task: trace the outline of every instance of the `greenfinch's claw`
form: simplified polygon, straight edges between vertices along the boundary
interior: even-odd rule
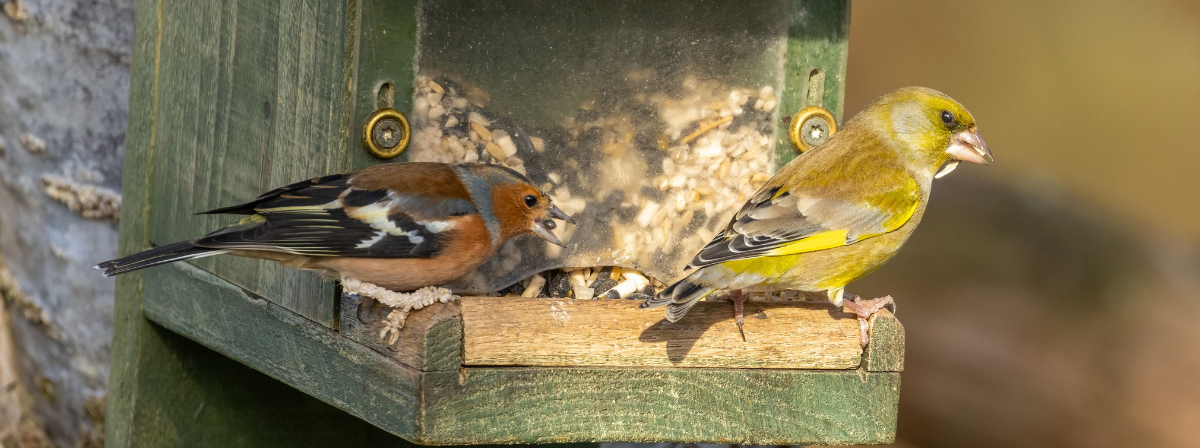
[[[895,309],[895,303],[893,298],[889,296],[863,301],[860,297],[856,295],[850,300],[843,301],[843,308],[857,316],[860,326],[861,346],[866,347],[869,342],[870,318],[881,309],[890,306],[893,313]]]

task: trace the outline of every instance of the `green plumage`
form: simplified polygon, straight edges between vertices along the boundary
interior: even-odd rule
[[[963,160],[990,163],[990,152],[977,135],[974,119],[963,106],[941,93],[929,89],[912,87],[894,91],[872,102],[826,142],[795,159],[777,173],[739,210],[727,227],[692,260],[689,275],[645,303],[643,307],[668,306],[667,318],[675,322],[697,301],[717,290],[764,289],[792,289],[829,292],[831,302],[840,305],[843,287],[879,267],[898,251],[919,223],[928,199],[932,181],[940,171],[947,172]]]

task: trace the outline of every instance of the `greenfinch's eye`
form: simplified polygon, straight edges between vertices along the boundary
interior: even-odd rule
[[[524,200],[527,206],[531,208],[536,206],[538,202],[538,201],[537,197],[531,194],[526,196],[525,195]]]
[[[949,125],[954,122],[954,116],[952,112],[946,111],[941,111],[941,119],[945,124]]]

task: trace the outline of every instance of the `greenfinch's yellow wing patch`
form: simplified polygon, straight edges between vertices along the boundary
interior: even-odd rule
[[[784,244],[767,252],[763,255],[774,256],[790,255],[832,248],[847,245],[846,230],[830,230]]]
[[[801,191],[789,190],[782,187],[766,187],[751,198],[735,216],[727,227],[692,260],[688,267],[695,268],[736,260],[759,257],[792,255],[834,248],[851,244],[898,229],[910,219],[919,207],[921,196],[920,187],[914,179],[907,176],[899,188],[858,197],[829,198],[807,196]]]

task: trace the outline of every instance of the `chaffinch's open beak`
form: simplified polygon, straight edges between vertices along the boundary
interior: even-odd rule
[[[979,135],[976,127],[971,127],[952,136],[951,144],[947,151],[954,159],[976,163],[990,165],[994,160],[991,152],[987,145]]]
[[[560,209],[551,204],[544,217],[540,217],[534,221],[533,230],[534,234],[550,243],[557,245],[565,248],[565,244],[556,236],[551,231],[557,227],[554,219],[565,221],[574,225],[575,221],[568,215]]]
[[[568,215],[552,203],[550,207],[547,211],[547,217],[551,218],[564,221],[569,223],[573,225],[577,225],[575,221]]]

